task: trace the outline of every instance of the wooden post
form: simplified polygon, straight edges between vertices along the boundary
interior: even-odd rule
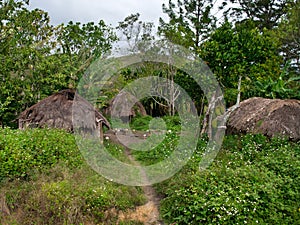
[[[103,121],[102,120],[98,123],[100,134],[100,141],[102,145],[103,143],[103,139],[104,141],[103,134]]]

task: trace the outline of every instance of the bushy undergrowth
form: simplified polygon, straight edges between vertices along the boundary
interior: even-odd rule
[[[161,214],[168,224],[300,224],[300,143],[295,143],[282,139],[269,139],[261,135],[246,135],[244,136],[227,136],[223,143],[222,149],[210,167],[202,172],[198,169],[207,142],[205,138],[199,140],[197,149],[189,162],[180,172],[170,179],[156,186],[157,191],[161,193],[164,197],[161,203]],[[90,224],[98,223],[116,224],[118,210],[124,210],[141,204],[145,201],[141,188],[123,186],[108,181],[91,170],[82,158],[72,135],[63,131],[42,129],[22,131],[6,129],[1,129],[0,134],[0,193],[4,193],[11,215],[4,217],[0,215],[0,221],[6,224]],[[168,131],[163,141],[150,151],[134,151],[133,155],[141,164],[150,165],[162,160],[172,153],[177,144],[179,125],[173,118],[167,121]],[[122,148],[111,143],[105,143],[106,149],[116,158],[124,162],[128,162]]]
[[[143,204],[145,200],[142,189],[137,187],[129,187],[110,182],[92,170],[86,163],[82,157],[78,149],[73,135],[60,130],[43,129],[25,130],[25,131],[6,129],[0,130],[0,176],[2,181],[0,183],[0,202],[4,200],[10,211],[11,216],[5,215],[0,213],[0,224],[112,224],[116,224],[119,210],[125,210]],[[112,144],[106,143],[107,150],[113,155],[120,158],[124,158],[122,148]]]
[[[150,116],[142,116],[140,117],[136,117],[131,121],[130,126],[132,129],[141,130],[145,131],[150,129],[150,125],[152,125],[155,130],[156,126],[158,130],[159,129],[161,128],[160,124],[155,124],[155,120],[158,118],[154,118]],[[161,118],[159,118],[160,119],[164,121],[157,120],[161,123],[165,122],[165,127],[161,129],[163,129],[175,131],[180,131],[180,126],[181,122],[179,117],[177,116],[165,116]],[[152,124],[150,123],[153,122]]]
[[[180,224],[300,224],[300,148],[299,143],[293,143],[280,139],[275,139],[269,140],[265,137],[261,135],[247,135],[242,137],[232,136],[226,137],[222,149],[214,163],[206,171],[199,171],[198,164],[201,159],[201,155],[205,147],[205,140],[199,141],[199,146],[193,158],[189,163],[182,171],[172,178],[158,185],[157,188],[165,197],[161,203],[161,212],[163,216],[169,223]]]
[[[84,165],[79,169],[71,171],[63,165],[58,165],[48,170],[47,174],[44,173],[36,175],[35,179],[28,181],[18,180],[18,179],[5,183],[0,189],[1,192],[5,194],[7,204],[10,210],[10,216],[0,216],[0,220],[5,224],[100,224],[116,224],[119,210],[125,210],[143,204],[145,200],[141,188],[123,186],[109,181],[97,174],[86,165]]]
[[[18,130],[13,130],[6,128],[8,129],[0,129],[0,181],[7,178],[9,179],[18,178],[25,178],[35,171],[40,171],[48,168],[60,162],[65,163],[70,168],[74,168],[80,166],[82,163],[82,158],[72,135],[62,130],[46,129],[29,129],[24,131]]]
[[[166,116],[161,119],[164,120],[158,122],[165,123],[165,127],[162,129],[157,129],[156,131],[161,131],[165,133],[155,133],[155,131],[151,135],[148,139],[147,143],[142,143],[142,149],[146,149],[148,151],[132,151],[133,155],[134,155],[136,160],[137,160],[143,165],[148,165],[157,163],[161,161],[170,156],[177,146],[179,137],[178,134],[180,131],[180,124],[181,124],[179,116],[170,117],[172,116]],[[152,120],[152,126],[156,128],[155,121],[156,119],[148,116],[146,117],[139,117],[134,119],[131,124],[132,129],[143,130],[148,130],[150,121]],[[140,149],[138,145],[135,149]]]
[[[141,130],[145,131],[149,129],[149,124],[150,122],[153,118],[150,116],[143,116],[141,117],[137,117],[133,118],[130,124],[130,126],[132,129]]]
[[[165,137],[162,142],[161,142],[156,146],[152,148],[151,147],[151,140],[149,143],[149,147],[144,144],[143,148],[147,149],[149,151],[132,151],[135,158],[137,160],[143,165],[149,165],[157,163],[163,160],[172,154],[172,153],[177,145],[178,141],[178,135],[174,132],[170,132],[165,134]],[[155,140],[155,135],[152,135],[151,139]]]

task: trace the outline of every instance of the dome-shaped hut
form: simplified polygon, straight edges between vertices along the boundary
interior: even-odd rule
[[[232,112],[227,122],[227,128],[226,132],[229,134],[252,133],[260,133],[265,135],[269,137],[284,136],[292,140],[300,140],[300,101],[293,99],[282,100],[278,99],[270,99],[255,97],[246,100],[240,103],[239,107]]]
[[[92,131],[98,128],[102,134],[103,125],[110,128],[110,124],[103,115],[99,112],[86,100],[77,94],[75,96],[75,90],[70,89],[66,89],[52,95],[40,101],[34,105],[24,111],[19,115],[18,120],[19,129],[39,127],[50,128],[57,128],[64,129],[73,133],[74,129],[73,124],[80,125],[80,129],[87,131]],[[76,109],[76,115],[74,116],[73,110],[73,106],[74,102]]]
[[[146,116],[147,114],[145,109],[143,105],[136,97],[129,93],[124,91],[121,91],[118,95],[109,102],[109,106],[108,107],[104,109],[104,113],[109,116],[120,119],[124,122],[128,122],[134,117],[138,115],[142,116]]]

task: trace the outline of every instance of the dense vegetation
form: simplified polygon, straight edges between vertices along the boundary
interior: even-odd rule
[[[232,135],[225,138],[221,150],[212,165],[207,170],[199,170],[199,164],[206,147],[207,138],[200,138],[197,149],[187,165],[177,174],[168,180],[156,185],[156,189],[165,197],[161,202],[161,214],[168,224],[285,224],[298,224],[300,220],[300,207],[299,203],[300,193],[300,143],[294,143],[284,139],[277,138],[269,139],[265,136],[248,134],[243,136]],[[134,152],[135,158],[145,165],[153,164],[166,158],[176,148],[177,132],[181,129],[177,118],[166,117],[170,131],[163,142],[150,152]],[[145,119],[140,119],[140,124],[145,123]]]
[[[198,164],[200,159],[199,155],[203,151],[204,143],[200,141],[198,151],[188,165],[179,173],[169,180],[163,183],[158,185],[158,188],[165,196],[161,204],[161,213],[167,222],[181,224],[298,224],[300,221],[299,195],[300,191],[299,185],[300,159],[299,155],[300,151],[299,143],[290,143],[286,140],[275,139],[267,140],[263,135],[247,135],[242,137],[232,136],[228,136],[224,142],[222,150],[210,168],[204,171],[198,171]]]
[[[1,213],[0,218],[1,224],[71,224],[90,223],[97,224],[105,221],[105,224],[115,224],[117,219],[117,215],[118,210],[125,210],[144,203],[145,199],[141,189],[137,187],[128,187],[111,182],[102,177],[95,172],[85,163],[77,146],[73,135],[60,130],[42,129],[36,129],[23,131],[7,129],[0,129],[0,192],[4,193],[7,205],[10,210],[11,217],[5,217],[5,214]],[[107,148],[115,157],[120,158],[125,157],[121,148],[111,143],[107,143]]]
[[[207,170],[199,171],[199,163],[207,143],[205,137],[199,140],[197,149],[188,163],[178,174],[162,183],[155,185],[156,190],[163,196],[161,203],[161,215],[167,223],[188,224],[298,224],[300,220],[300,181],[299,177],[300,167],[300,145],[284,139],[269,139],[261,135],[247,135],[243,136],[227,136],[221,150],[213,164]],[[0,217],[3,222],[11,224],[38,223],[47,221],[47,224],[79,224],[103,222],[107,224],[115,224],[119,210],[125,210],[143,204],[145,200],[140,188],[128,187],[110,182],[93,171],[86,164],[76,146],[73,136],[60,130],[39,129],[20,131],[2,128],[0,137],[1,193],[5,193],[6,202],[11,212],[11,217]],[[149,165],[165,159],[175,148],[178,137],[177,132],[181,129],[177,118],[166,117],[166,121],[170,130],[163,142],[149,152],[133,152],[134,157],[142,164]],[[109,142],[105,142],[108,151],[120,160],[127,161],[123,149]],[[142,118],[137,120],[132,124],[133,128],[147,129],[147,119]]]
[[[126,211],[146,202],[141,188],[124,186],[108,181],[93,171],[82,158],[72,135],[60,130],[51,129],[15,130],[20,112],[54,92],[67,88],[76,88],[86,69],[96,60],[107,55],[118,39],[117,32],[128,42],[128,52],[145,51],[155,39],[163,43],[167,40],[185,47],[201,58],[210,68],[217,78],[224,93],[227,106],[235,104],[239,90],[243,99],[255,96],[273,98],[300,98],[300,58],[300,0],[294,0],[232,0],[228,1],[196,0],[170,0],[161,6],[169,21],[160,20],[157,35],[153,23],[140,21],[138,13],[130,15],[115,28],[108,26],[103,20],[83,24],[73,21],[55,26],[51,24],[48,13],[40,9],[28,10],[29,0],[0,0],[0,194],[0,209],[9,208],[10,215],[0,212],[0,224],[116,224],[119,211]],[[177,175],[154,187],[163,197],[161,204],[161,214],[166,223],[175,224],[300,224],[300,145],[284,139],[269,139],[261,135],[226,136],[221,150],[213,164],[205,172],[198,169],[208,138],[200,137],[196,151],[190,161]],[[97,94],[96,107],[101,110],[127,84],[136,79],[153,75],[170,79],[185,89],[197,107],[199,116],[203,118],[208,102],[200,88],[186,73],[162,64],[146,63],[123,69]],[[157,146],[149,152],[132,151],[132,155],[143,165],[155,164],[171,154],[177,143],[180,121],[172,107],[172,99],[149,98],[141,100],[150,116],[133,119],[130,128],[146,131],[153,116],[169,115],[164,117],[167,124],[166,138]],[[123,148],[105,140],[106,149],[114,156],[124,162],[128,161]],[[223,15],[217,19],[212,12],[217,8]],[[140,224],[135,221],[124,221],[119,224]],[[240,80],[242,89],[238,90]]]
[[[29,0],[0,0],[0,59],[1,63],[0,74],[0,122],[2,126],[16,127],[16,118],[20,112],[54,92],[67,88],[76,88],[77,84],[85,71],[97,58],[104,56],[118,39],[116,34],[120,34],[128,43],[129,51],[145,51],[152,45],[148,42],[167,39],[176,44],[180,44],[189,49],[204,60],[216,76],[225,94],[225,99],[228,106],[235,103],[239,78],[242,80],[241,94],[243,99],[255,96],[278,98],[300,98],[299,85],[299,17],[299,0],[253,1],[236,1],[235,7],[230,7],[227,1],[215,5],[211,0],[190,0],[170,1],[162,6],[165,14],[169,17],[169,21],[160,20],[158,28],[158,35],[154,33],[155,27],[154,23],[139,21],[139,13],[130,15],[115,28],[108,26],[103,20],[83,24],[73,21],[55,26],[50,23],[50,18],[47,12],[39,9],[29,10],[27,6]],[[98,95],[97,107],[106,106],[110,99],[126,84],[137,78],[154,75],[165,77],[174,81],[185,89],[192,98],[199,110],[206,101],[201,90],[188,75],[179,70],[174,70],[170,76],[167,66],[145,65],[138,67],[127,68],[112,80],[113,84],[102,90]],[[163,107],[152,99],[145,99],[143,102],[150,115],[162,115],[170,112],[167,108],[173,104],[162,102],[168,107]],[[211,12],[217,8],[224,14],[217,19]]]

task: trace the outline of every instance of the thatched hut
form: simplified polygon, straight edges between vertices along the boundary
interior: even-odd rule
[[[99,128],[101,134],[103,125],[109,128],[110,124],[103,115],[99,112],[86,100],[77,94],[75,96],[75,90],[70,89],[66,89],[52,95],[40,101],[36,104],[27,109],[20,114],[18,118],[19,129],[39,127],[58,128],[64,129],[71,132],[74,130],[73,124],[80,125],[80,129],[88,131],[92,131]],[[73,107],[74,102],[76,109],[76,114],[75,117],[73,111]]]
[[[147,114],[145,109],[141,102],[138,101],[134,96],[127,92],[123,91],[121,91],[116,97],[111,100],[108,107],[104,109],[104,113],[107,115],[115,117],[120,119],[124,122],[128,122],[134,117],[138,115],[142,116],[146,116]]]
[[[252,133],[260,133],[270,137],[280,136],[284,136],[292,140],[300,140],[300,100],[293,100],[267,99],[258,97],[254,97],[241,102],[240,106],[232,112],[227,122],[227,134]]]

